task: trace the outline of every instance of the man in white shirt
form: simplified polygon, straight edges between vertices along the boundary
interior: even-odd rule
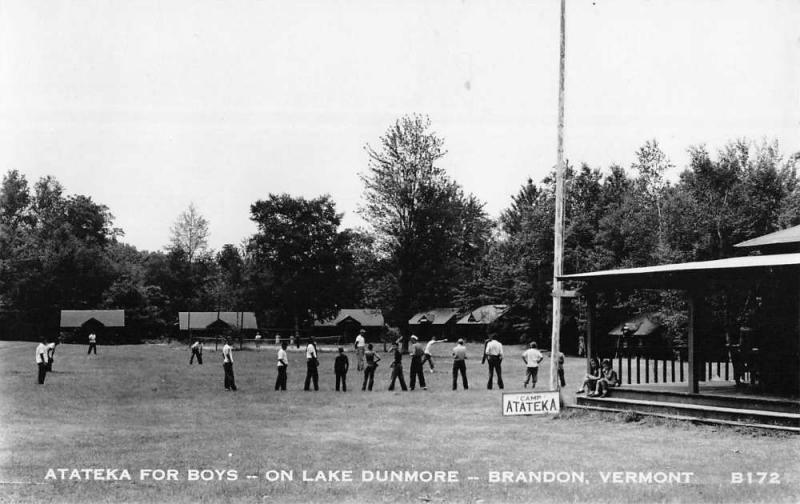
[[[287,346],[287,342],[283,341],[280,348],[277,353],[277,366],[278,374],[275,386],[275,390],[286,390],[287,377],[288,357],[286,350]]]
[[[319,391],[318,382],[318,365],[319,363],[317,353],[317,349],[314,338],[312,335],[306,348],[307,370],[304,387],[304,391],[309,391],[311,382],[313,379],[314,390]]]
[[[91,354],[93,350],[95,355],[97,354],[96,345],[96,336],[94,332],[93,331],[88,335],[89,346],[88,350],[87,355]]]
[[[532,382],[531,389],[535,388],[538,378],[538,373],[539,363],[543,360],[543,356],[537,348],[536,342],[530,342],[529,349],[524,352],[521,359],[525,362],[527,370],[526,373],[526,378],[524,384],[524,388],[527,388],[529,380]]]
[[[357,362],[357,371],[363,371],[364,367],[366,344],[364,334],[367,332],[363,329],[361,329],[355,340],[354,347],[356,352]]]
[[[226,390],[236,391],[237,389],[235,382],[233,367],[232,351],[233,349],[230,343],[230,339],[226,339],[226,342],[222,349],[224,374],[225,374],[224,385]]]
[[[190,347],[191,350],[190,365],[192,365],[195,358],[197,359],[199,365],[202,365],[203,363],[202,359],[203,345],[198,339]]]
[[[458,373],[461,373],[463,389],[468,390],[468,382],[466,372],[466,364],[465,362],[467,358],[466,349],[463,339],[459,339],[457,345],[452,349],[453,361],[453,367],[452,372],[453,378],[452,389],[457,390],[457,383]]]
[[[254,338],[255,340],[255,342],[256,350],[260,350],[261,345],[262,335],[257,331]]]
[[[422,360],[423,366],[425,362],[429,362],[430,372],[433,373],[434,371],[434,363],[432,359],[431,348],[435,343],[447,341],[446,339],[438,340],[436,340],[435,337],[428,341],[424,349],[424,354]]]
[[[502,377],[502,372],[501,365],[503,357],[503,347],[501,343],[495,339],[493,335],[490,335],[485,347],[484,354],[484,359],[488,361],[489,367],[489,377],[487,385],[487,389],[491,390],[493,387],[493,378],[496,370],[498,388],[503,389],[504,387]]]
[[[45,339],[43,337],[40,342],[36,348],[35,355],[35,361],[37,365],[38,369],[38,384],[44,384],[46,374],[47,370],[47,347],[45,343]]]

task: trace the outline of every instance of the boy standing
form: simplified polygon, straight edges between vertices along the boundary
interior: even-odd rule
[[[317,348],[314,339],[312,335],[306,349],[307,371],[304,386],[304,391],[309,391],[311,382],[313,382],[315,392],[319,390],[318,383],[318,365],[319,363],[317,355]]]
[[[89,344],[87,355],[91,354],[93,350],[95,355],[97,354],[96,345],[96,336],[94,332],[93,331],[89,334],[88,338]]]
[[[378,363],[381,359],[373,349],[373,345],[369,343],[365,352],[365,359],[364,380],[362,386],[362,391],[367,390],[372,391],[374,380],[374,376],[375,370],[378,365]]]
[[[457,390],[457,383],[458,373],[460,372],[462,379],[462,383],[464,390],[468,390],[468,384],[466,372],[466,365],[465,360],[467,359],[466,350],[463,339],[459,339],[457,344],[453,349],[452,354],[454,359],[452,373],[453,378],[452,389]]]
[[[340,391],[340,382],[341,384],[342,391],[346,392],[346,375],[349,368],[349,359],[344,353],[344,348],[340,346],[338,349],[338,354],[335,359],[334,366],[336,381],[335,390]]]
[[[366,331],[362,328],[359,333],[355,339],[354,346],[357,358],[357,370],[361,372],[364,368],[365,358],[365,344],[366,346],[365,335]]]
[[[43,337],[40,342],[36,348],[35,355],[35,361],[37,365],[38,369],[38,384],[44,384],[45,378],[47,371],[47,347],[45,343],[46,340]]]
[[[532,382],[531,389],[535,388],[538,378],[538,371],[539,363],[543,360],[543,356],[537,348],[537,344],[534,342],[530,342],[528,351],[523,352],[522,359],[526,364],[527,368],[526,377],[524,384],[524,388],[527,388],[529,380]]]
[[[192,365],[195,358],[197,358],[198,364],[202,366],[202,355],[203,347],[202,343],[197,339],[191,346],[191,350],[190,365]]]
[[[226,342],[222,349],[224,374],[225,374],[224,385],[226,390],[236,391],[237,389],[235,382],[234,374],[233,370],[232,347],[230,344],[230,339],[226,339]]]
[[[286,350],[287,346],[287,342],[283,341],[280,348],[277,353],[277,357],[278,361],[277,366],[278,374],[275,386],[275,390],[286,390],[287,377],[288,357]]]
[[[421,345],[418,341],[418,337],[412,334],[411,339],[412,346],[410,350],[411,355],[410,376],[410,388],[413,392],[418,377],[420,386],[423,390],[427,389],[424,377],[422,359],[424,352]]]
[[[390,391],[394,391],[395,380],[399,378],[399,382],[402,390],[407,392],[407,387],[403,376],[402,363],[402,353],[397,342],[392,343],[392,349],[394,360],[391,365],[392,369],[391,381],[388,390]]]

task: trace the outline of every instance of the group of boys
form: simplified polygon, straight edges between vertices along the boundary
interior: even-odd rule
[[[423,348],[416,335],[411,335],[409,352],[411,356],[410,377],[410,387],[406,385],[402,362],[403,354],[400,348],[400,339],[392,343],[391,351],[392,355],[391,374],[388,390],[393,391],[398,381],[402,391],[415,390],[418,381],[421,390],[427,390],[423,364],[428,363],[432,373],[435,368],[430,348],[435,344],[446,340],[431,339]],[[372,344],[366,344],[364,333],[362,329],[354,341],[354,348],[357,360],[357,370],[363,372],[362,391],[373,390],[375,371],[381,358],[374,350]],[[485,342],[482,363],[489,363],[489,378],[486,389],[492,389],[496,373],[498,388],[503,389],[504,385],[502,375],[503,345],[492,336]],[[306,373],[304,384],[304,391],[319,390],[319,362],[317,344],[311,336],[305,349]],[[467,351],[463,339],[459,339],[452,351],[453,362],[452,369],[452,389],[457,390],[458,376],[461,376],[462,386],[465,390],[469,388],[466,370]],[[532,389],[536,386],[538,375],[538,367],[544,356],[537,348],[536,342],[532,342],[522,356],[527,368],[524,388],[530,383]],[[334,360],[335,390],[347,392],[346,378],[350,367],[349,357],[345,354],[344,348],[340,346]],[[287,388],[287,370],[289,364],[286,341],[282,341],[277,354],[277,375],[274,390],[284,392]],[[233,371],[233,350],[228,339],[222,349],[225,390],[237,391]],[[190,365],[195,357],[202,365],[202,343],[196,342],[191,347],[192,355]],[[563,368],[564,356],[560,353],[558,364],[558,375],[562,386],[565,385]]]

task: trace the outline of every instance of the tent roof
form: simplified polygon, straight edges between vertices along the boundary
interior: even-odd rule
[[[800,244],[800,226],[795,226],[790,228],[784,229],[736,244],[735,247],[744,248],[758,247],[783,244]]]
[[[457,324],[463,324],[472,325],[477,324],[486,325],[493,322],[501,317],[510,310],[510,305],[484,305],[472,311],[457,321]]]
[[[180,330],[187,330],[191,329],[202,330],[207,328],[219,320],[224,323],[233,328],[250,329],[257,329],[258,327],[254,312],[242,312],[236,311],[222,312],[212,311],[214,312],[179,312],[179,322]]]
[[[443,325],[448,323],[457,315],[459,310],[456,308],[437,308],[432,310],[418,313],[413,316],[409,321],[409,325],[416,325],[429,323],[433,325]]]
[[[781,254],[746,256],[708,261],[702,261],[633,268],[628,268],[564,275],[560,276],[560,280],[571,280],[584,281],[590,283],[617,285],[624,283],[629,286],[646,288],[653,287],[686,288],[694,283],[698,283],[710,274],[718,275],[722,273],[739,274],[749,271],[754,272],[763,269],[800,266],[800,252],[799,253]]]
[[[335,327],[349,319],[365,327],[383,327],[384,323],[384,319],[380,309],[341,309],[335,317],[321,321],[315,322],[315,326],[322,327]]]
[[[635,336],[648,336],[659,331],[661,325],[653,320],[654,313],[646,313],[635,316],[620,324],[607,333],[612,336],[621,336],[622,334],[623,327],[627,326],[635,329],[632,335]]]
[[[62,310],[60,320],[60,328],[75,328],[80,327],[90,320],[93,319],[107,327],[125,327],[125,319],[124,310]]]

